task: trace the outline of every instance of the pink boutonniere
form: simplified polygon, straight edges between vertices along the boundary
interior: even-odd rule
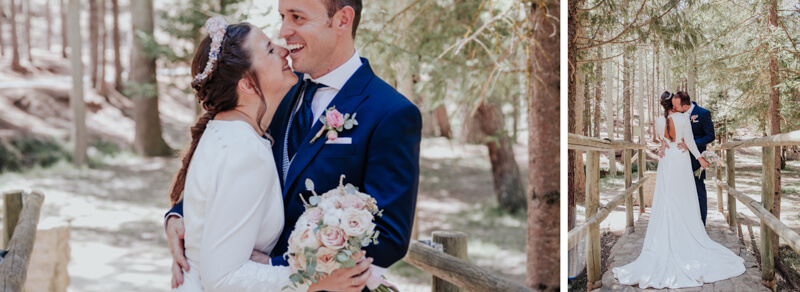
[[[352,113],[352,117],[349,113],[342,115],[334,106],[327,109],[324,115],[320,116],[320,122],[324,125],[310,142],[313,143],[327,130],[327,139],[332,141],[338,138],[339,133],[345,130],[349,130],[358,125],[356,118],[356,113]]]
[[[692,122],[696,122],[696,120],[698,117],[698,115],[691,115],[691,120]]]

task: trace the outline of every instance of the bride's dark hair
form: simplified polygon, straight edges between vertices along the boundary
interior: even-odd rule
[[[228,25],[219,50],[218,59],[214,64],[213,69],[207,77],[199,80],[193,80],[191,85],[194,90],[196,99],[206,111],[191,129],[192,140],[188,150],[182,159],[182,166],[175,178],[169,194],[170,200],[173,206],[182,199],[187,171],[195,150],[208,122],[220,112],[232,110],[237,106],[239,97],[236,90],[239,81],[244,78],[253,84],[261,98],[261,102],[256,120],[261,121],[266,111],[266,105],[255,70],[252,68],[251,53],[245,46],[246,38],[253,29],[251,24],[244,22],[238,24]],[[191,65],[191,77],[196,76],[204,70],[208,61],[212,40],[207,35],[198,46]]]
[[[666,91],[661,95],[660,99],[660,103],[664,109],[664,117],[668,119],[669,113],[669,111],[673,109],[672,98],[673,100],[674,95],[668,91]],[[669,134],[670,128],[670,124],[668,120],[667,119],[666,127],[667,127],[665,132],[668,136]]]

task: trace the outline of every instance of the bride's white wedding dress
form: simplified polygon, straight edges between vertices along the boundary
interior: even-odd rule
[[[694,287],[740,275],[745,273],[744,260],[725,247],[711,239],[703,226],[698,206],[698,201],[689,154],[677,148],[677,144],[682,138],[694,157],[701,157],[694,140],[689,119],[682,113],[675,113],[670,116],[675,127],[675,140],[665,152],[658,165],[653,203],[642,250],[638,258],[630,264],[612,269],[613,273],[622,285],[637,285],[641,288],[673,288]],[[661,117],[655,122],[659,137],[669,142],[665,135],[666,118]]]
[[[279,238],[284,224],[283,200],[278,175],[269,141],[258,135],[249,124],[241,121],[221,121],[211,120],[197,146],[187,173],[184,195],[185,253],[190,265],[190,270],[184,272],[184,284],[172,291],[280,291],[287,286],[291,286],[289,267],[269,266],[250,261],[251,252],[255,249],[269,254]],[[309,286],[303,285],[286,291],[306,291]]]

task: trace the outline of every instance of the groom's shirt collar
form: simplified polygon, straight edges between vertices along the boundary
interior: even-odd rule
[[[337,91],[341,90],[345,84],[355,72],[359,69],[362,64],[357,49],[351,58],[343,64],[332,71],[316,79],[312,78],[310,74],[305,73],[303,79],[306,80],[310,79],[311,81],[325,85]]]
[[[688,111],[687,112],[687,116],[689,116],[690,117],[696,105],[693,101]]]

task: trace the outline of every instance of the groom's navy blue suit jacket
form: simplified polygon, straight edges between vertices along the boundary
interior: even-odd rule
[[[362,58],[362,64],[329,104],[343,114],[354,113],[359,124],[350,130],[344,130],[339,137],[351,137],[352,144],[325,144],[325,136],[310,144],[312,137],[323,127],[318,121],[314,124],[299,148],[286,176],[286,181],[281,180],[284,198],[285,224],[282,234],[271,254],[273,265],[288,265],[282,256],[288,250],[288,238],[304,209],[299,193],[307,200],[311,193],[305,190],[305,179],[313,179],[317,193],[325,192],[338,186],[340,174],[346,175],[345,183],[350,183],[376,199],[379,208],[384,210],[382,217],[376,217],[376,230],[380,232],[379,243],[365,248],[368,256],[374,259],[373,264],[386,268],[404,257],[409,245],[416,203],[419,178],[419,161],[422,121],[419,109],[393,88],[375,75],[366,59]],[[291,111],[299,95],[303,75],[298,73],[299,81],[288,93],[277,109],[269,128],[269,133],[274,139],[273,151],[278,172],[282,173],[282,150],[284,146],[284,137]],[[182,201],[169,212],[182,213]]]
[[[715,131],[710,111],[704,108],[700,107],[693,101],[694,107],[690,116],[690,121],[694,138],[698,148],[701,153],[707,149],[707,145],[715,140]],[[696,170],[700,168],[699,162],[694,156],[690,154],[692,161],[693,170]],[[705,170],[702,174],[700,179],[705,179],[706,175]]]

